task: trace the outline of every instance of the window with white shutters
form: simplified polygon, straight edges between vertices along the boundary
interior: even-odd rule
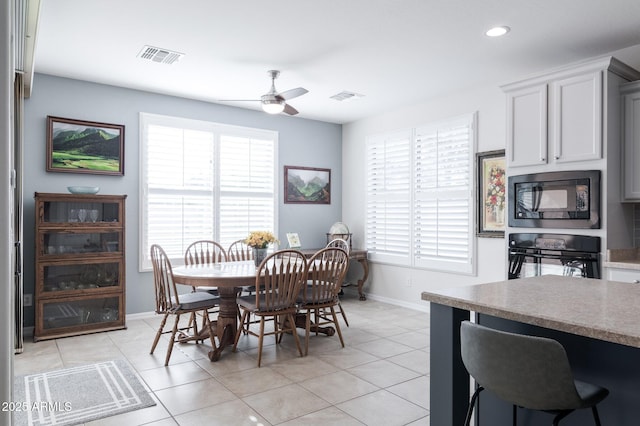
[[[377,261],[409,265],[410,255],[409,245],[411,228],[410,206],[411,202],[411,131],[371,137],[368,141],[366,150],[367,166],[366,245],[372,260]]]
[[[473,205],[473,162],[475,147],[474,114],[459,119],[369,138],[367,144],[367,202],[366,243],[371,259],[387,263],[466,273],[474,273]]]
[[[175,264],[181,263],[187,246],[192,242],[201,239],[212,239],[219,242],[226,248],[234,241],[245,237],[252,230],[269,230],[275,233],[276,215],[276,132],[245,128],[200,121],[141,113],[140,119],[141,139],[141,224],[140,259],[141,271],[150,269],[149,249],[151,244],[160,244]]]
[[[275,182],[274,166],[275,158],[275,145],[273,139],[256,137],[238,136],[227,134],[222,134],[220,140],[220,184],[219,213],[220,220],[219,231],[220,240],[226,248],[234,241],[246,235],[252,230],[270,230],[274,232],[275,216],[274,202]]]

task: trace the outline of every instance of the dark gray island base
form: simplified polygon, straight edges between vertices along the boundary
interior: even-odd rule
[[[554,338],[565,346],[577,379],[588,381],[607,387],[611,393],[598,407],[603,425],[627,426],[640,424],[640,327],[640,286],[612,281],[554,276],[545,276],[424,292],[421,299],[431,301],[431,424],[435,426],[462,425],[470,397],[469,378],[460,358],[459,323],[475,312],[478,323],[501,330]],[[477,426],[492,426],[511,423],[511,406],[486,391],[481,394]],[[551,423],[552,415],[519,409],[519,426]],[[593,423],[590,410],[578,410],[562,421],[565,426],[589,425]]]

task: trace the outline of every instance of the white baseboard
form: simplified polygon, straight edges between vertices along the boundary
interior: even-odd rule
[[[430,304],[426,303],[415,303],[403,301],[396,299],[390,298],[369,293],[366,294],[367,299],[369,299],[381,302],[403,307],[417,311],[429,313],[430,311]],[[343,289],[344,292],[358,296],[357,287],[354,288],[351,286]]]
[[[127,314],[126,316],[126,320],[134,320],[147,319],[152,318],[156,316],[156,313],[152,311],[148,312],[146,312],[131,314]]]

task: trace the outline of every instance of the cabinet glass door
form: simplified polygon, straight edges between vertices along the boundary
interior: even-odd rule
[[[81,201],[50,201],[44,203],[44,209],[42,219],[44,223],[85,223],[89,224],[100,223],[116,223],[121,221],[120,215],[119,204],[115,202]]]
[[[106,253],[116,253],[120,251],[120,232],[84,232],[79,230],[75,232],[45,232],[41,234],[42,241],[40,245],[41,251],[38,255],[52,255],[72,255],[76,259],[78,254],[86,254],[93,253],[97,254]]]
[[[53,292],[63,292],[71,294],[79,294],[83,293],[90,294],[106,290],[112,291],[116,287],[120,286],[121,274],[120,261],[78,264],[61,264],[57,263],[49,264],[44,264],[39,272],[43,278],[37,282],[43,282],[42,292],[53,296]]]
[[[37,254],[41,256],[48,255],[74,255],[90,253],[114,253],[120,251],[120,232],[69,232],[65,233],[59,232],[48,232],[41,234],[40,246],[41,252]]]
[[[118,309],[121,304],[118,296],[107,297],[84,300],[70,299],[56,299],[44,302],[42,308],[42,324],[43,330],[49,330],[65,328],[80,328],[84,327],[93,328],[96,324],[121,323],[123,313]]]

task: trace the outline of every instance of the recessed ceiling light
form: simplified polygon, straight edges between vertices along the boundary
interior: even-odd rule
[[[486,31],[485,34],[490,37],[497,37],[502,36],[509,32],[510,28],[507,26],[496,26]]]

